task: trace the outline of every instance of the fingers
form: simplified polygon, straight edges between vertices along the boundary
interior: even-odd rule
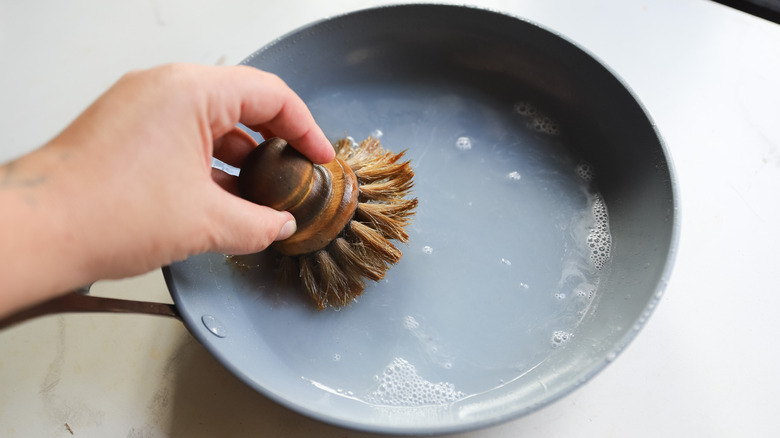
[[[236,196],[240,196],[240,192],[238,188],[238,178],[223,171],[219,169],[213,168],[211,170],[212,179],[221,187],[228,192]]]
[[[248,153],[257,146],[257,142],[247,133],[240,128],[234,127],[232,130],[214,141],[214,157],[234,167],[240,167]]]
[[[213,92],[209,94],[211,112],[212,128],[216,137],[231,131],[238,121],[251,129],[266,133],[271,133],[282,138],[316,163],[324,163],[332,160],[335,155],[334,149],[315,121],[304,102],[278,76],[247,66],[235,66],[231,67],[213,67],[217,82]]]
[[[211,251],[234,255],[247,254],[262,251],[275,241],[286,239],[296,231],[296,225],[293,216],[287,212],[280,212],[268,207],[258,205],[233,196],[227,196],[222,192],[215,203],[212,211],[211,232]]]

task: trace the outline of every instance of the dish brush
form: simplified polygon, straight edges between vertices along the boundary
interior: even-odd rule
[[[281,254],[278,275],[283,281],[300,283],[319,309],[344,307],[363,293],[367,280],[379,281],[384,278],[386,271],[400,260],[402,253],[390,240],[408,243],[409,236],[405,229],[410,223],[418,203],[417,198],[407,198],[413,186],[414,173],[409,161],[402,161],[406,151],[395,153],[385,150],[377,139],[369,137],[358,145],[346,138],[335,142],[336,159],[323,165],[314,164],[282,139],[274,137],[263,142],[247,156],[238,176],[239,192],[244,199],[282,211],[288,211],[296,218],[297,232],[287,239],[273,243],[272,248]]]

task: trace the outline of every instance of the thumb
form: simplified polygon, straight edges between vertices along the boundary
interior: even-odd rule
[[[212,247],[210,251],[234,255],[248,254],[262,251],[275,241],[287,239],[297,230],[294,217],[288,212],[281,212],[268,207],[256,204],[221,190],[221,199],[215,215],[215,219],[210,222]]]

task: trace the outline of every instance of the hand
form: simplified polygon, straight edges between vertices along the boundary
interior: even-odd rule
[[[124,277],[142,273],[205,251],[239,254],[261,251],[275,240],[286,238],[296,229],[291,215],[247,202],[235,195],[236,178],[211,168],[211,155],[237,167],[257,142],[235,125],[240,122],[265,136],[281,136],[317,164],[333,160],[334,150],[303,103],[278,77],[249,67],[214,67],[176,64],[126,74],[56,138],[42,148],[0,168],[0,204],[4,213],[0,221],[3,289],[12,294],[18,292],[17,299],[1,298],[15,307],[100,279]]]

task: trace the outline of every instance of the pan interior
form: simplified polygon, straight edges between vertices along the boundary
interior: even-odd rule
[[[554,400],[587,380],[627,343],[655,303],[673,239],[673,205],[670,175],[661,143],[642,108],[614,75],[576,46],[532,24],[491,12],[465,8],[427,5],[386,8],[359,12],[319,23],[288,36],[252,55],[245,63],[279,74],[302,96],[326,134],[334,140],[345,135],[359,141],[371,134],[392,150],[406,149],[417,175],[414,194],[420,203],[401,262],[379,283],[371,284],[357,302],[341,310],[316,311],[299,290],[288,290],[273,281],[274,256],[264,253],[240,258],[247,269],[237,269],[220,254],[205,254],[171,266],[165,273],[173,295],[193,333],[232,371],[259,391],[300,412],[343,426],[381,432],[426,433],[471,429],[515,417]]]

